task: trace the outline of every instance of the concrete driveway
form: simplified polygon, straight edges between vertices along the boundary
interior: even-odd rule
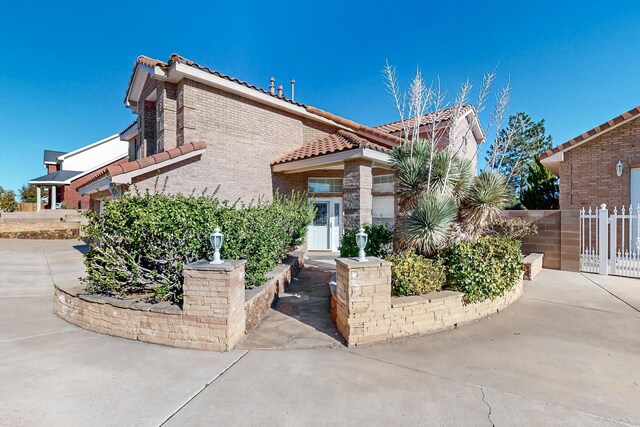
[[[82,274],[81,246],[78,242],[50,241],[0,240],[0,425],[94,425],[190,426],[195,425],[486,425],[640,425],[640,280],[596,276],[546,270],[533,282],[527,284],[523,298],[501,314],[452,331],[380,345],[351,349],[340,347],[305,349],[245,350],[223,353],[176,349],[96,334],[75,327],[52,315],[52,282],[72,279]]]

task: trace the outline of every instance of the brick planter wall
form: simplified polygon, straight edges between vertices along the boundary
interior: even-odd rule
[[[411,297],[391,297],[391,263],[371,257],[368,262],[361,263],[351,259],[340,258],[336,260],[337,271],[336,275],[335,320],[337,328],[350,346],[386,341],[406,336],[431,333],[456,327],[494,314],[515,302],[522,294],[523,288],[522,278],[502,297],[473,304],[463,304],[463,293],[446,291]]]
[[[277,297],[291,281],[303,266],[303,252],[291,252],[284,263],[279,265],[267,275],[269,279],[267,283],[253,290],[245,290],[244,279],[244,261],[228,261],[219,265],[212,265],[204,260],[185,266],[183,289],[184,293],[183,308],[169,303],[150,304],[133,299],[119,299],[106,296],[85,294],[77,281],[68,285],[54,284],[54,312],[60,317],[77,326],[96,332],[141,341],[177,347],[221,351],[231,350],[244,338],[245,334],[258,325]]]

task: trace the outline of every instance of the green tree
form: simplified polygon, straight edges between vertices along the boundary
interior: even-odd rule
[[[37,201],[37,189],[35,185],[30,184],[27,186],[28,185],[23,185],[20,190],[20,196],[21,202],[26,203],[36,203]]]
[[[528,209],[559,209],[559,182],[558,178],[542,165],[537,157],[534,162],[528,167],[528,174],[526,180],[526,188],[523,190],[521,199],[524,206]]]
[[[0,211],[9,212],[15,211],[17,208],[17,204],[15,198],[15,193],[11,190],[6,190],[0,186]]]
[[[496,147],[498,152],[503,152],[497,168],[508,180],[509,185],[513,188],[517,197],[522,199],[522,193],[525,188],[529,166],[534,163],[539,153],[551,148],[552,138],[546,132],[543,119],[536,123],[526,113],[520,112],[509,117],[508,126],[500,131],[497,139],[489,149],[488,153],[493,153]]]

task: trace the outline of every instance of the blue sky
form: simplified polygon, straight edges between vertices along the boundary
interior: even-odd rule
[[[165,60],[173,52],[265,88],[271,75],[287,88],[289,79],[296,78],[296,99],[371,126],[397,119],[380,73],[386,59],[396,65],[405,82],[419,65],[429,80],[439,76],[444,87],[453,92],[467,77],[476,82],[497,64],[501,84],[510,78],[513,94],[509,112],[525,111],[537,120],[544,118],[556,145],[640,104],[640,1],[543,1],[529,2],[497,1],[333,2],[165,2],[148,2],[9,2],[0,16],[0,44],[4,65],[0,70],[0,185],[15,190],[30,179],[44,174],[42,149],[69,151],[118,132],[135,118],[122,104],[133,62],[139,53]]]

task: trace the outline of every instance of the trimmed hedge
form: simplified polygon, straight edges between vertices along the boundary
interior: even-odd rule
[[[502,238],[484,237],[475,242],[462,242],[451,245],[438,254],[438,258],[443,261],[448,285],[454,290],[465,293],[465,301],[469,303],[479,302],[488,298],[492,300],[503,295],[514,286],[522,271],[522,262],[521,243],[515,240]]]
[[[182,273],[184,265],[214,255],[208,237],[219,226],[226,237],[220,254],[223,259],[245,259],[245,281],[247,288],[261,284],[266,280],[265,274],[285,258],[288,250],[302,242],[314,213],[302,194],[293,194],[289,197],[276,195],[271,203],[230,204],[211,195],[192,196],[157,194],[126,194],[113,201],[105,201],[103,214],[88,213],[89,224],[85,228],[87,237],[93,241],[85,258],[88,276],[82,280],[89,292],[120,296],[152,292],[154,299],[180,302],[182,297]]]
[[[393,238],[393,232],[386,224],[377,224],[369,225],[363,225],[363,227],[368,236],[368,242],[365,248],[365,255],[381,258],[385,258],[390,252],[392,248]],[[356,242],[356,235],[359,229],[347,229],[344,233],[341,239],[339,249],[341,257],[357,257],[359,252]]]
[[[392,291],[392,295],[397,296],[402,296],[419,295],[439,291],[446,282],[444,266],[441,261],[427,258],[412,251],[406,251],[404,252],[395,253],[386,258],[392,263],[392,275],[391,279]]]

